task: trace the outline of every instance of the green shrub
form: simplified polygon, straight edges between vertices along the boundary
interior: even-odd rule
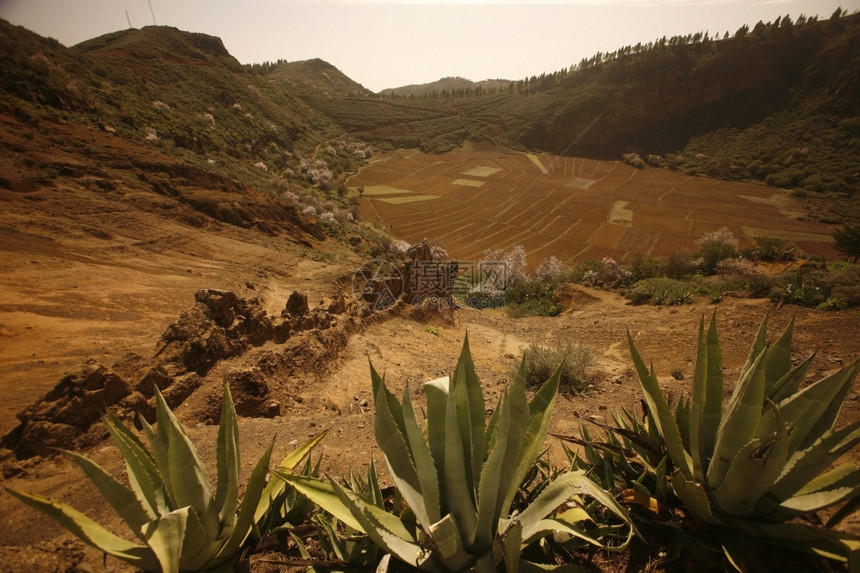
[[[637,253],[633,258],[630,265],[631,281],[635,282],[646,279],[660,277],[665,274],[664,265],[664,260],[660,258],[649,258]]]
[[[719,263],[724,260],[736,257],[738,253],[737,247],[738,241],[726,226],[716,231],[703,235],[696,243],[698,247],[696,254],[701,260],[700,270],[705,274],[714,274]]]
[[[625,297],[635,305],[651,303],[657,305],[676,305],[689,304],[692,300],[692,292],[690,286],[684,282],[667,278],[657,278],[641,281],[635,284],[625,293]]]
[[[846,225],[836,230],[833,235],[836,249],[841,253],[850,258],[853,262],[857,262],[860,257],[860,225]]]
[[[832,286],[832,278],[825,270],[813,268],[786,272],[776,278],[770,294],[772,300],[786,304],[796,304],[802,306],[815,307],[823,303],[830,297]]]
[[[816,310],[833,311],[844,310],[849,308],[849,304],[843,299],[832,297],[828,298],[828,299],[816,306]]]
[[[757,272],[747,277],[746,287],[748,290],[750,298],[760,298],[767,297],[773,288],[773,279],[766,273]]]
[[[705,283],[699,288],[699,292],[707,296],[712,304],[718,304],[722,302],[726,291],[729,290],[726,283],[722,281],[714,281]]]
[[[693,259],[691,254],[683,251],[676,251],[667,256],[663,262],[662,270],[666,277],[673,279],[680,280],[697,272],[697,264]]]
[[[831,298],[844,301],[848,308],[860,306],[860,284],[855,284],[853,285],[840,285],[834,287],[831,294]]]
[[[505,293],[505,304],[507,308],[508,315],[515,319],[530,315],[543,316],[557,316],[563,309],[563,305],[558,301],[554,299],[554,294],[557,287],[557,283],[538,280],[529,280],[509,288]]]
[[[770,262],[781,261],[791,261],[796,260],[797,256],[795,247],[783,239],[763,236],[755,238],[756,247],[744,250],[742,254],[744,258],[754,261],[758,260]]]
[[[561,368],[559,388],[563,391],[574,392],[583,392],[587,387],[590,380],[587,370],[595,365],[596,359],[594,351],[580,343],[575,345],[569,340],[565,343],[558,343],[552,346],[546,346],[535,343],[531,343],[522,353],[522,358],[525,370],[525,382],[527,387],[535,387],[540,385],[552,375],[557,369]]]

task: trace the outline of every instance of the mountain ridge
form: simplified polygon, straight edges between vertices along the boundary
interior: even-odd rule
[[[10,72],[2,81],[7,91],[20,97],[97,117],[126,137],[137,137],[146,130],[198,155],[216,152],[273,166],[279,174],[299,171],[299,155],[312,154],[321,143],[339,137],[357,138],[383,149],[403,147],[438,153],[458,148],[470,140],[518,149],[606,158],[628,156],[650,157],[654,164],[714,177],[757,180],[804,194],[852,196],[860,189],[860,176],[856,169],[856,111],[860,106],[860,15],[835,14],[829,21],[783,19],[738,30],[733,37],[713,38],[700,34],[661,39],[586,59],[570,68],[517,81],[495,80],[476,82],[454,76],[426,84],[394,88],[375,94],[319,58],[255,68],[237,63],[217,37],[154,26],[112,33],[67,48],[31,33],[20,45],[33,44],[29,55],[8,43],[5,49]],[[196,119],[190,123],[165,109]]]
[[[433,82],[421,84],[413,84],[392,88],[387,88],[380,91],[378,95],[387,96],[412,97],[430,96],[445,97],[458,93],[465,95],[473,92],[478,93],[503,90],[511,84],[511,80],[499,79],[489,79],[478,81],[473,81],[459,76],[455,77],[445,77]]]

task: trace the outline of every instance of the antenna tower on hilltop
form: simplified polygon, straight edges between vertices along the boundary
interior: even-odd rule
[[[147,0],[147,2],[148,2],[154,25],[157,26],[157,24],[153,9],[151,0]]]
[[[125,14],[126,16],[128,21],[129,29],[132,29],[133,27],[131,23],[129,14],[128,13],[127,9],[125,10]]]

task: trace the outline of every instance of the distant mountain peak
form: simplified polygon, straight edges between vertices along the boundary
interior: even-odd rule
[[[419,97],[434,94],[434,93],[441,94],[445,92],[451,93],[459,91],[475,90],[480,89],[505,89],[512,81],[501,79],[491,79],[475,82],[459,76],[448,76],[440,79],[436,81],[424,84],[414,84],[393,88],[388,88],[381,91],[379,94],[389,96],[401,96],[405,97],[414,96]]]
[[[314,58],[307,60],[281,63],[265,76],[269,81],[287,83],[294,87],[300,94],[308,96],[319,96],[332,98],[353,96],[368,97],[374,93],[351,79],[333,65],[319,58]]]

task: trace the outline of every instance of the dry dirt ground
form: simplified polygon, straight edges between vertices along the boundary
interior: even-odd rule
[[[150,356],[166,327],[194,302],[195,291],[215,287],[258,299],[270,315],[278,315],[294,289],[307,294],[311,305],[350,289],[343,282],[362,262],[327,240],[309,249],[290,240],[206,218],[197,221],[178,201],[135,186],[110,169],[98,176],[60,177],[46,182],[6,156],[0,193],[0,379],[4,399],[0,405],[0,435],[16,426],[15,414],[50,390],[65,373],[90,357],[110,366],[129,352]],[[398,312],[364,318],[340,349],[315,353],[302,372],[275,381],[283,408],[275,418],[240,418],[240,433],[245,475],[272,438],[276,438],[275,460],[321,430],[329,431],[320,449],[323,471],[338,477],[365,470],[372,458],[382,464],[373,436],[368,357],[396,392],[408,383],[420,400],[420,383],[450,373],[467,332],[489,404],[505,390],[524,344],[569,339],[592,347],[600,357],[588,393],[559,397],[551,430],[560,434],[576,433],[584,418],[606,419],[622,407],[637,408],[640,394],[626,348],[626,331],[632,333],[645,360],[652,360],[666,390],[679,393],[690,387],[698,322],[716,309],[702,298],[682,307],[631,307],[618,295],[581,288],[571,300],[569,309],[558,317],[511,319],[501,310],[458,309],[450,318],[413,319],[409,313]],[[810,377],[816,378],[859,355],[860,316],[855,312],[825,313],[791,307],[777,309],[767,300],[727,299],[717,307],[727,381],[734,381],[761,320],[770,314],[771,339],[795,316],[795,356],[799,359],[814,351],[819,352]],[[4,571],[118,571],[125,567],[77,541],[53,522],[16,501],[5,490],[0,493],[0,563]],[[121,531],[121,523],[70,462],[61,457],[18,460],[6,450],[2,485],[61,499]],[[216,426],[200,421],[201,399],[195,393],[175,410],[206,460],[213,461]],[[87,454],[122,475],[121,460],[109,441],[97,443]],[[114,152],[118,143],[108,135],[76,134],[70,125],[67,138],[86,137],[91,148]],[[860,419],[860,399],[855,386],[841,419]],[[269,340],[256,352],[295,353],[303,349]],[[218,366],[207,382],[243,364],[251,358],[239,356]],[[559,442],[549,440],[556,460],[562,460]],[[7,143],[15,134],[9,129],[1,135]],[[44,161],[57,162],[61,149]]]

